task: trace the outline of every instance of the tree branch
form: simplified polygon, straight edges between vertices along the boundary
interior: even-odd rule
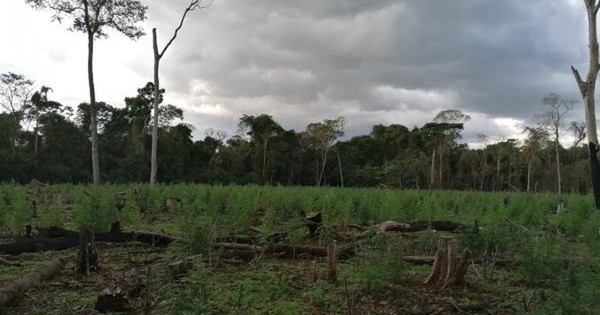
[[[584,95],[586,91],[585,83],[582,79],[577,69],[572,66],[571,65],[571,69],[575,78],[579,88],[582,95]]]
[[[203,6],[199,4],[201,0],[192,0],[189,6],[186,8],[178,26],[175,31],[172,37],[163,49],[161,53],[159,54],[159,58],[162,58],[165,53],[172,43],[173,43],[182,27],[187,16],[189,12],[193,11],[197,9],[202,9],[207,8],[210,4]]]

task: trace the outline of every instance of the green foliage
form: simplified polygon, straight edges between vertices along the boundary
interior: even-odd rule
[[[362,267],[357,274],[358,280],[368,292],[375,295],[384,293],[386,290],[386,285],[394,281],[399,279],[407,274],[409,270],[409,266],[401,258],[401,251],[391,248],[386,248],[382,250],[378,250],[368,249],[362,254],[365,260]]]

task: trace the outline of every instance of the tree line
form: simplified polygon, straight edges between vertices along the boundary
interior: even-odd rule
[[[358,187],[393,187],[405,189],[457,189],[461,190],[586,193],[591,189],[585,143],[586,130],[583,123],[565,121],[566,115],[576,102],[553,94],[544,97],[542,111],[535,118],[535,125],[523,129],[524,140],[510,139],[493,143],[484,135],[479,135],[479,148],[472,148],[461,142],[461,131],[471,118],[460,110],[443,110],[424,125],[410,128],[399,124],[373,126],[369,134],[344,139],[345,120],[341,117],[310,123],[302,131],[288,130],[268,114],[243,115],[239,120],[237,133],[232,136],[210,129],[206,130],[204,139],[193,140],[194,126],[183,123],[183,110],[175,106],[162,104],[165,89],[160,89],[157,100],[154,83],[149,82],[124,100],[124,106],[114,106],[97,101],[97,121],[99,148],[99,163],[102,178],[115,183],[148,181],[152,146],[152,130],[156,128],[158,135],[157,173],[161,182],[185,182]],[[0,181],[26,183],[33,179],[54,183],[67,182],[84,183],[93,182],[93,169],[89,157],[91,153],[90,104],[85,102],[72,109],[51,99],[52,88],[43,86],[34,90],[34,82],[19,74],[5,73],[0,76],[0,104],[4,110],[0,114]],[[575,143],[564,148],[559,140],[570,132]],[[153,106],[160,104],[157,120],[153,116]]]

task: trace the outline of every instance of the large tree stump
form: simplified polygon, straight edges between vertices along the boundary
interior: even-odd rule
[[[468,267],[468,260],[469,252],[465,250],[463,257],[459,258],[457,252],[457,244],[456,239],[449,237],[440,237],[438,243],[438,247],[434,263],[431,272],[425,280],[424,284],[432,284],[444,286],[462,285],[466,282],[464,278]]]
[[[98,257],[95,246],[95,241],[94,226],[82,226],[80,229],[80,234],[79,249],[77,257],[76,271],[78,275],[83,276],[89,276],[90,270],[97,270],[98,266]]]

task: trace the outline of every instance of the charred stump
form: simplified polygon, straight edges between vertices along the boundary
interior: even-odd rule
[[[465,250],[463,257],[458,257],[457,243],[455,238],[450,237],[440,237],[438,244],[438,248],[431,272],[425,280],[424,283],[429,284],[439,285],[444,287],[449,286],[455,286],[464,285],[465,281],[465,276],[468,266],[468,260],[469,252]]]
[[[97,270],[98,266],[98,257],[95,246],[95,235],[93,226],[82,226],[80,229],[79,252],[78,250],[76,269],[77,274],[81,276],[89,276],[90,270]]]
[[[319,238],[319,233],[322,221],[322,217],[321,213],[317,212],[311,212],[305,216],[305,223],[309,231],[309,238],[315,240]]]

